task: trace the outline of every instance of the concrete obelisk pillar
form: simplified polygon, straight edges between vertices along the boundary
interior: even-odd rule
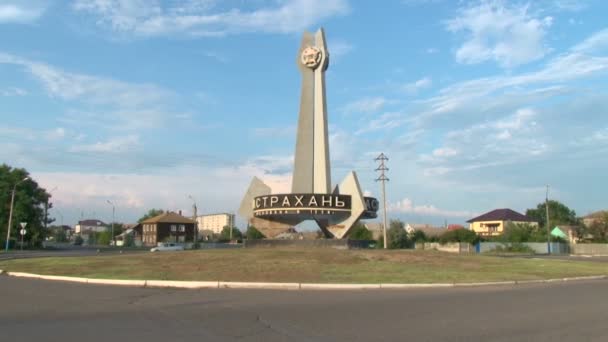
[[[330,193],[331,185],[327,119],[327,109],[325,91],[325,75],[329,62],[329,55],[325,41],[324,31],[320,28],[313,37],[312,33],[305,32],[302,41],[297,61],[298,67],[302,74],[301,100],[296,144],[295,161],[292,185],[292,193]]]

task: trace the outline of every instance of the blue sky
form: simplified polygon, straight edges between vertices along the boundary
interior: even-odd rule
[[[76,0],[72,1],[0,0],[0,162],[28,169],[44,188],[53,189],[54,217],[72,225],[82,216],[111,220],[109,200],[117,204],[117,220],[131,223],[151,207],[190,212],[192,195],[202,213],[235,212],[252,176],[259,176],[277,192],[289,190],[299,101],[300,76],[295,63],[302,31],[325,27],[331,59],[327,77],[332,179],[339,182],[349,170],[356,170],[363,189],[378,196],[374,157],[381,151],[389,156],[389,216],[417,223],[462,223],[477,214],[505,206],[521,212],[544,200],[546,183],[550,185],[550,197],[562,201],[582,215],[606,208],[608,133],[608,3],[599,0],[489,1],[409,0],[376,2],[347,0],[168,0]]]

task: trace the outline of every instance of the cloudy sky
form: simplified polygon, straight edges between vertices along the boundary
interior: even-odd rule
[[[300,75],[295,63],[302,31],[325,27],[331,59],[327,77],[332,173],[333,182],[341,180],[349,170],[356,170],[363,188],[378,196],[374,158],[380,151],[390,156],[387,192],[390,216],[417,223],[462,223],[474,215],[505,206],[521,212],[544,200],[546,183],[550,185],[550,198],[559,199],[582,215],[606,207],[608,158],[608,2],[564,0],[514,1],[388,0],[379,4],[361,0],[76,0],[70,1],[0,0],[0,162],[27,169],[42,186],[53,191],[53,217],[73,225],[81,216],[111,221],[111,201],[117,205],[117,221],[133,222],[151,207],[191,212],[192,197],[197,201],[200,213],[235,212],[252,176],[259,176],[277,192],[289,190],[299,102]]]

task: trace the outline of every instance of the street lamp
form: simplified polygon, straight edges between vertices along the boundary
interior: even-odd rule
[[[14,184],[14,186],[12,190],[11,199],[10,209],[9,214],[9,218],[7,231],[7,235],[5,245],[5,250],[7,253],[9,246],[10,235],[12,223],[12,218],[14,202],[14,199],[17,185],[29,179],[29,177],[26,177]]]
[[[115,206],[111,201],[107,200],[107,203],[111,205],[112,205],[112,219],[111,230],[112,246],[115,246],[114,230],[115,214]]]
[[[194,227],[194,242],[193,246],[196,246],[196,244],[198,241],[198,229],[197,210],[197,205],[195,199],[190,195],[188,195],[188,199],[189,197],[193,202],[193,217],[195,222]]]
[[[45,233],[46,235],[48,219],[48,214],[49,198],[51,197],[51,193],[59,187],[56,186],[48,192],[48,196],[49,195],[46,199],[45,204],[44,221],[44,225]]]
[[[547,239],[547,246],[548,254],[551,254],[551,244],[550,240],[551,236],[550,230],[549,215],[549,202],[548,204],[549,185],[546,185],[546,199],[545,203],[546,215],[546,219]]]

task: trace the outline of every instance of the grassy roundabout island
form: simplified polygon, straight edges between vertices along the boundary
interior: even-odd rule
[[[271,282],[328,283],[458,283],[545,279],[608,274],[608,264],[582,261],[559,260],[475,255],[458,255],[429,251],[395,250],[351,250],[287,248],[283,249],[256,249],[231,249],[154,253],[146,253],[83,257],[57,257],[0,261],[0,268],[7,271],[92,278],[123,279]]]

